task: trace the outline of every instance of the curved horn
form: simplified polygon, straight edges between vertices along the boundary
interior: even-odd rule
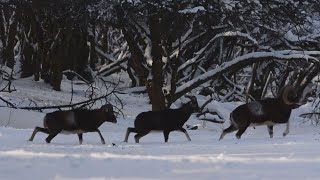
[[[294,90],[294,87],[290,85],[288,85],[284,87],[278,92],[282,93],[279,95],[282,96],[282,100],[283,100],[285,104],[290,105],[296,104],[294,103],[296,102],[291,102],[288,100],[288,96],[290,92],[291,94]]]

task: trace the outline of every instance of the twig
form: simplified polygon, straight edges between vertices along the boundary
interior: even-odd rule
[[[1,100],[6,103],[6,104],[12,108],[17,109],[18,109],[15,105],[10,102],[6,100],[0,96],[0,100]]]
[[[314,112],[310,113],[304,113],[299,115],[299,117],[307,116],[312,115],[320,115],[320,112]]]
[[[199,117],[208,113],[212,115],[216,115],[217,116],[221,119],[224,119],[216,112],[212,112],[208,110],[203,112],[202,112],[196,115],[196,117]]]
[[[220,121],[215,119],[211,119],[203,118],[198,120],[208,121],[213,123],[217,123],[222,124],[224,123],[224,121]]]
[[[114,92],[109,92],[111,93],[108,93],[102,96],[95,98],[80,102],[72,104],[63,105],[51,106],[29,107],[15,107],[15,109],[19,109],[32,110],[38,110],[53,109],[70,108],[75,108],[73,107],[79,106],[83,107],[90,104],[94,104],[94,102],[101,99],[105,99],[108,96]]]
[[[90,85],[88,84],[92,84],[83,77],[74,71],[70,70],[65,70],[64,72],[63,70],[63,74],[65,74],[70,73],[76,75],[79,79],[80,77],[80,81],[81,80],[87,84]]]

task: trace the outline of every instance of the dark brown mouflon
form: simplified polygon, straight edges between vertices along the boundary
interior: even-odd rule
[[[243,134],[249,126],[256,126],[265,125],[268,127],[268,131],[271,139],[273,136],[273,126],[277,124],[281,124],[286,123],[286,129],[282,136],[286,136],[289,132],[289,120],[291,113],[292,109],[296,108],[298,100],[297,93],[293,86],[288,85],[282,88],[279,92],[278,97],[274,98],[267,98],[262,100],[258,100],[238,106],[235,110],[231,112],[230,117],[230,125],[228,128],[224,129],[219,139],[220,141],[227,134],[237,130],[236,136],[239,140]]]
[[[134,128],[130,127],[128,128],[126,133],[124,142],[128,142],[128,137],[131,132],[138,133],[134,137],[136,143],[139,143],[139,139],[152,131],[163,131],[165,142],[167,142],[169,137],[169,132],[177,130],[183,132],[187,137],[190,142],[191,140],[187,132],[183,127],[186,121],[188,120],[192,113],[197,112],[199,108],[196,97],[192,96],[185,96],[191,100],[191,101],[185,104],[181,107],[177,109],[168,109],[160,111],[153,111],[143,112],[138,115],[135,120],[134,124]]]
[[[116,123],[117,121],[111,104],[107,104],[98,109],[89,110],[85,109],[78,109],[62,111],[57,111],[46,114],[43,121],[44,125],[44,128],[40,127],[35,127],[32,135],[28,141],[33,141],[34,137],[37,132],[42,132],[50,135],[46,139],[46,143],[50,143],[53,138],[59,133],[66,134],[77,134],[79,139],[80,144],[82,144],[82,139],[83,133],[90,132],[97,132],[99,135],[103,144],[105,144],[105,141],[101,133],[98,128],[102,124],[105,122],[109,122]]]

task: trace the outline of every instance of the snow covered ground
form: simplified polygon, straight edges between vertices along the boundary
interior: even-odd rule
[[[59,135],[49,144],[45,143],[45,134],[38,133],[33,142],[28,141],[35,125],[41,125],[44,113],[4,108],[0,108],[0,123],[4,127],[0,127],[0,180],[14,179],[18,180],[25,179],[92,179],[101,180],[105,179],[124,180],[193,179],[302,179],[319,179],[320,175],[319,167],[320,161],[320,132],[319,127],[306,123],[301,124],[301,119],[296,116],[311,109],[307,105],[293,111],[291,131],[287,137],[282,137],[282,132],[286,129],[284,125],[276,126],[274,130],[274,138],[270,140],[266,127],[249,128],[240,141],[232,134],[227,135],[222,141],[217,141],[222,129],[229,124],[219,125],[207,122],[206,127],[193,131],[189,130],[192,141],[188,142],[184,134],[179,132],[170,133],[169,143],[164,143],[163,133],[153,133],[141,139],[141,144],[135,144],[132,134],[129,139],[129,143],[123,143],[126,127],[132,126],[135,116],[142,111],[150,109],[147,99],[144,95],[119,95],[125,105],[124,113],[126,117],[119,117],[117,124],[105,123],[100,129],[106,140],[106,145],[101,144],[98,134],[94,133],[84,134],[84,145],[79,145],[77,135]],[[18,81],[14,84],[18,91],[10,94],[2,93],[0,97],[22,104],[28,102],[22,100],[30,98],[36,99],[39,104],[43,103],[54,104],[68,102],[70,98],[68,91],[68,82],[63,82],[63,92],[55,92],[42,83],[36,83],[31,80]],[[236,105],[232,103],[218,104],[225,117]],[[201,123],[194,116],[186,124]],[[81,100],[81,93],[79,89],[79,96],[73,98]]]

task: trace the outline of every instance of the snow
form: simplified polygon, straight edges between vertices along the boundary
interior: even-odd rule
[[[198,7],[189,8],[181,10],[179,10],[179,13],[185,14],[189,14],[198,13],[199,11],[202,12],[200,11],[205,11],[205,8],[202,6],[196,6]]]
[[[106,145],[101,144],[98,133],[85,133],[83,144],[79,145],[77,136],[60,134],[49,144],[45,143],[46,135],[39,132],[32,143],[28,141],[32,133],[34,126],[41,126],[45,113],[5,108],[0,108],[0,163],[0,179],[9,180],[32,179],[53,179],[60,180],[81,179],[102,180],[106,179],[125,180],[193,179],[233,179],[237,178],[253,180],[258,179],[318,179],[320,175],[318,165],[320,161],[319,148],[320,132],[319,127],[306,123],[301,124],[302,119],[298,115],[311,110],[311,105],[307,104],[293,111],[291,119],[291,132],[285,137],[281,137],[286,125],[274,126],[274,138],[270,139],[266,127],[248,128],[241,140],[237,140],[234,133],[227,135],[222,141],[218,141],[222,129],[229,125],[228,120],[222,126],[208,122],[204,128],[188,132],[192,140],[188,141],[182,132],[171,132],[168,143],[164,143],[163,134],[155,132],[143,137],[140,144],[134,144],[133,133],[129,138],[129,143],[122,143],[127,127],[132,126],[135,116],[141,112],[151,109],[146,94],[118,94],[125,104],[123,111],[125,117],[119,116],[117,124],[107,123],[103,124],[100,129],[106,141]],[[34,82],[30,79],[19,79],[13,82],[17,91],[10,93],[0,93],[1,97],[13,102],[18,106],[23,106],[29,104],[28,98],[32,98],[40,105],[70,103],[70,84],[66,79],[62,83],[62,92],[52,91],[49,86],[41,82]],[[211,110],[217,109],[222,116],[227,119],[231,111],[242,103],[220,103],[214,101],[205,107]],[[85,93],[81,90],[86,89],[86,85],[74,85],[74,91],[78,92],[73,97],[75,101],[81,101]],[[195,124],[202,123],[193,114],[187,124]],[[206,100],[204,96],[199,96],[199,104],[203,104]],[[181,99],[171,107],[176,108],[185,99]]]
[[[146,59],[147,64],[151,67],[153,63],[151,52],[152,48],[150,44],[146,44],[148,45],[146,46],[144,56]]]

